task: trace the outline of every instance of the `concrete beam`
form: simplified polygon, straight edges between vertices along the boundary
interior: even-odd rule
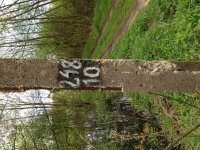
[[[176,92],[199,92],[200,88],[200,62],[180,62],[158,61],[145,61],[123,60],[59,60],[61,61],[52,60],[24,59],[0,59],[0,71],[1,75],[0,82],[0,91],[21,91],[29,89],[44,89],[59,90],[63,89],[72,90],[106,90],[128,92]]]

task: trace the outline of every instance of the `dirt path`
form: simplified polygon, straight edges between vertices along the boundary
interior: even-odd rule
[[[113,14],[113,10],[114,10],[117,4],[117,1],[116,0],[112,0],[112,6],[107,16],[106,15],[106,19],[103,25],[103,27],[101,31],[96,40],[91,53],[89,57],[92,58],[94,53],[95,52],[97,47],[99,43],[102,38],[103,34],[105,31],[112,15]]]
[[[102,54],[100,58],[106,58],[109,53],[116,47],[120,39],[127,33],[130,28],[132,24],[135,20],[139,12],[147,5],[150,0],[136,0],[136,2],[135,6],[134,6],[132,11],[128,18],[121,24],[119,29],[117,33],[112,40],[112,41],[109,45],[105,50],[103,54]]]

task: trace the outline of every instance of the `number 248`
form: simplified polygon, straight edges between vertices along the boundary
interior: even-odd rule
[[[80,61],[74,60],[75,61],[70,61],[62,60],[61,62],[61,66],[65,69],[67,70],[61,71],[59,72],[62,76],[68,79],[69,79],[70,74],[74,74],[79,75],[79,72],[77,70],[81,69],[82,65]],[[94,67],[85,67],[83,70],[83,75],[88,78],[91,78],[89,79],[83,79],[82,82],[86,85],[94,84],[95,83],[99,83],[100,81],[96,79],[93,79],[99,76],[100,74],[100,68]],[[73,88],[75,88],[79,87],[81,82],[79,78],[77,77],[76,79],[75,77],[73,82],[71,81],[65,80],[59,82],[62,84],[67,84],[69,86]],[[75,70],[69,70],[70,67],[74,69]]]

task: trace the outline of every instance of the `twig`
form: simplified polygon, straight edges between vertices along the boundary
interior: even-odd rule
[[[164,150],[170,150],[170,148],[171,148],[180,141],[188,135],[200,127],[200,124],[199,124],[192,129],[184,134],[179,138],[167,146]]]
[[[179,99],[176,99],[172,97],[161,94],[157,93],[151,93],[150,91],[150,94],[159,96],[166,97],[166,98],[174,100],[186,105],[190,106],[199,110],[200,110],[200,108],[196,106],[189,103],[183,101]]]

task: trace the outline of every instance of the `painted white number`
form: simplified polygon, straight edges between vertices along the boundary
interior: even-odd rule
[[[75,69],[79,69],[83,66],[82,65],[79,61],[75,60],[71,62],[70,61],[62,60],[61,63],[62,67],[66,69],[71,67]],[[66,84],[74,88],[79,87],[80,85],[80,79],[78,78],[74,78],[75,83],[68,81],[60,81],[60,84]],[[66,70],[62,71],[64,72],[60,71],[60,74],[64,77],[69,79],[70,74],[77,74],[78,76],[79,72],[78,71],[72,70]]]
[[[83,68],[83,79],[79,79],[79,77],[76,76],[79,74],[81,70],[82,64],[81,62],[76,60],[72,61],[70,61],[62,60],[60,63],[63,69],[63,70],[59,72],[62,77],[67,78],[60,81],[61,86],[62,84],[67,85],[73,88],[77,88],[80,87],[81,83],[87,86],[92,84],[95,85],[95,83],[99,83],[101,81],[99,80],[94,78],[96,78],[100,76],[100,68],[96,67],[87,67]],[[75,74],[76,75],[75,78],[74,77]],[[69,76],[72,75],[71,77]],[[87,79],[84,79],[85,78]],[[72,80],[74,81],[71,81]]]
[[[99,83],[100,81],[96,79],[88,79],[86,80],[82,80],[82,82],[86,85],[88,85],[92,83]]]
[[[62,60],[61,63],[62,67],[65,68],[70,68],[71,67],[75,69],[80,69],[82,67],[82,63],[81,65],[80,61],[75,60],[71,62],[64,60]]]
[[[69,74],[79,74],[79,72],[78,71],[70,70],[65,70],[62,72],[61,70],[60,73],[63,77],[69,78]]]
[[[88,77],[93,78],[98,77],[100,74],[100,69],[95,67],[86,67],[83,71],[84,75]],[[89,73],[89,71],[94,71],[97,73]]]
[[[66,84],[74,88],[76,88],[80,86],[80,79],[78,78],[73,79],[77,82],[75,83],[74,83],[67,81],[60,81],[60,84]]]

